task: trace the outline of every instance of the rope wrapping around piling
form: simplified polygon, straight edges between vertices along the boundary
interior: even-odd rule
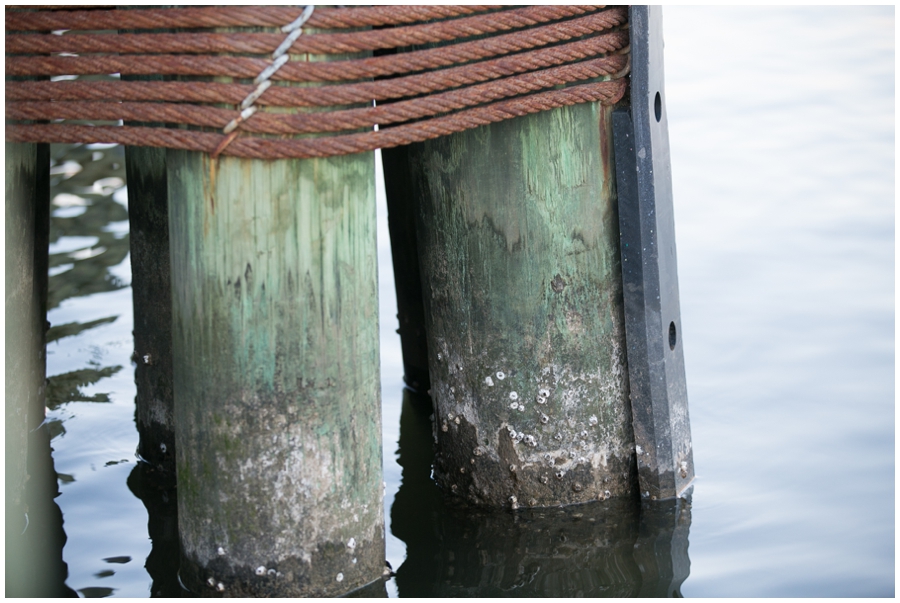
[[[121,10],[106,10],[6,12],[6,31],[37,31],[127,29],[192,28],[231,27],[280,27],[298,18],[304,9],[297,7],[261,6],[211,6],[199,8]],[[321,29],[340,29],[377,26],[385,26],[454,17],[461,15],[479,13],[501,7],[495,6],[379,6],[348,9],[321,8],[309,25]]]
[[[7,141],[24,142],[98,142],[176,148],[259,159],[325,157],[404,145],[531,113],[583,102],[616,103],[624,96],[629,68],[628,7],[572,6],[532,6],[510,9],[482,6],[396,7],[221,7],[115,10],[6,10],[6,32],[49,32],[55,33],[7,33],[6,74],[17,78],[6,82]],[[248,31],[209,32],[212,27],[243,28],[280,27],[278,34]],[[358,55],[324,62],[303,60],[309,53]],[[128,125],[73,125],[50,120],[124,122]],[[165,77],[168,81],[127,81],[108,75]],[[233,83],[209,81],[211,77],[233,79]],[[183,28],[178,32],[156,33],[165,28]],[[377,56],[359,57],[358,53],[374,51]],[[377,27],[350,32],[332,30]]]

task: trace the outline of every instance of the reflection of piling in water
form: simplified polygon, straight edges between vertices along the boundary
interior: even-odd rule
[[[127,484],[132,493],[143,502],[148,514],[148,535],[152,543],[152,549],[145,562],[145,567],[152,580],[150,591],[150,597],[181,597],[184,591],[178,583],[178,573],[180,558],[177,518],[177,494],[175,488],[160,487],[158,476],[153,468],[143,463],[138,463],[128,476]]]
[[[691,501],[689,492],[684,499],[680,497],[661,501],[642,500],[640,514],[641,518],[639,535],[634,545],[634,557],[641,569],[642,575],[641,588],[638,597],[681,597],[680,589],[681,585],[690,573],[690,562],[688,554],[688,539],[691,520]]]
[[[687,541],[690,519],[688,502],[680,499],[641,505],[635,496],[566,507],[513,511],[475,511],[443,496],[431,479],[427,453],[433,444],[428,413],[405,392],[401,422],[399,461],[403,468],[403,480],[391,510],[392,532],[407,543],[407,556],[396,577],[400,596],[547,596],[568,597],[679,596],[678,589],[688,574]]]
[[[140,436],[139,453],[158,473],[159,477],[173,482],[175,477],[175,445],[174,400],[172,388],[172,320],[168,220],[168,201],[165,149],[145,147],[127,147],[125,161],[129,191],[129,210],[134,328],[134,344],[135,380],[137,392],[135,403],[135,422]]]
[[[623,597],[637,595],[641,581],[641,572],[631,553],[637,526],[634,502],[625,498],[557,509],[525,510],[519,512],[487,511],[473,513],[447,504],[436,527],[441,537],[432,551],[408,550],[408,559],[415,559],[411,567],[402,566],[396,579],[402,596],[482,596]],[[425,580],[413,578],[408,574],[417,574]]]
[[[396,494],[390,514],[391,520],[391,533],[409,544],[419,538],[428,539],[436,520],[434,514],[439,512],[442,496],[440,489],[430,477],[433,463],[434,443],[432,438],[431,401],[428,396],[404,389],[400,422],[400,434],[398,463],[402,468],[402,486]]]

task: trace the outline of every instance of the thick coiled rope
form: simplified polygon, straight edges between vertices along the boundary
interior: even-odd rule
[[[115,10],[6,10],[6,92],[7,140],[22,142],[101,142],[176,148],[261,159],[323,157],[408,144],[526,114],[584,102],[617,103],[625,92],[628,57],[627,7],[533,6],[510,9],[486,6],[378,7],[221,7]],[[278,34],[253,31],[209,32],[209,28],[251,28],[283,26]],[[308,61],[308,55],[339,55],[375,51],[380,55]],[[72,125],[62,120],[125,122],[129,125]],[[133,81],[147,76],[168,81]],[[351,32],[334,30],[375,27]],[[156,33],[173,27],[182,31]]]

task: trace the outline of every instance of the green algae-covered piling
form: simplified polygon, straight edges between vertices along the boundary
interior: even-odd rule
[[[172,150],[167,152],[173,299],[173,343],[179,526],[183,556],[181,576],[189,588],[202,594],[295,596],[343,594],[382,577],[384,560],[374,164],[372,153],[322,159],[257,161]]]
[[[25,547],[27,539],[23,537],[30,523],[26,494],[26,482],[29,478],[26,467],[29,431],[40,424],[44,416],[46,367],[45,354],[48,233],[49,223],[49,145],[6,143],[5,192],[6,196],[5,223],[5,346],[6,351],[5,368],[5,500],[6,594],[10,596],[27,596],[35,591],[33,586],[39,575],[40,565]]]
[[[178,514],[182,556],[180,576],[195,594],[234,596],[332,596],[345,594],[374,583],[377,592],[385,568],[374,157],[373,152],[320,159],[253,160],[169,150],[166,159],[172,268],[172,308]],[[360,56],[291,54],[291,61],[332,61]]]
[[[628,396],[617,219],[611,163],[610,108],[595,104],[583,104],[510,120],[411,146],[409,163],[422,195],[418,231],[437,450],[435,476],[444,488],[478,505],[516,507],[576,503],[632,494],[636,486],[633,434]]]
[[[175,474],[174,451],[174,408],[172,388],[172,358],[170,260],[167,204],[166,149],[129,146],[124,149],[129,200],[130,244],[134,317],[134,354],[136,391],[135,420],[140,438],[138,452],[160,475],[174,481]]]

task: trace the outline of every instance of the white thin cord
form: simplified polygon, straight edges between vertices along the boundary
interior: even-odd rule
[[[283,55],[278,58],[270,65],[263,70],[254,80],[254,84],[260,84],[269,80],[270,77],[288,61],[289,57],[288,55]]]
[[[240,115],[228,123],[223,129],[223,134],[229,134],[235,130],[239,124],[254,114],[258,109],[252,105],[271,85],[270,79],[289,59],[287,52],[302,33],[302,27],[312,15],[315,7],[314,5],[307,5],[300,16],[291,23],[282,27],[281,31],[289,34],[272,54],[273,63],[264,69],[253,81],[258,86],[244,99],[240,105],[242,111]]]
[[[272,59],[276,59],[285,54],[287,51],[300,36],[303,33],[303,29],[297,29],[292,31],[272,55]]]
[[[300,28],[306,23],[311,16],[314,10],[314,5],[308,5],[297,19],[291,23],[282,27],[281,31],[285,33],[291,32]]]
[[[260,83],[258,87],[246,98],[244,100],[240,105],[242,110],[249,108],[271,85],[271,81],[266,80]]]
[[[228,134],[232,132],[238,125],[242,121],[246,120],[255,113],[259,109],[255,105],[247,108],[242,111],[239,117],[231,121],[223,130],[223,134]]]

